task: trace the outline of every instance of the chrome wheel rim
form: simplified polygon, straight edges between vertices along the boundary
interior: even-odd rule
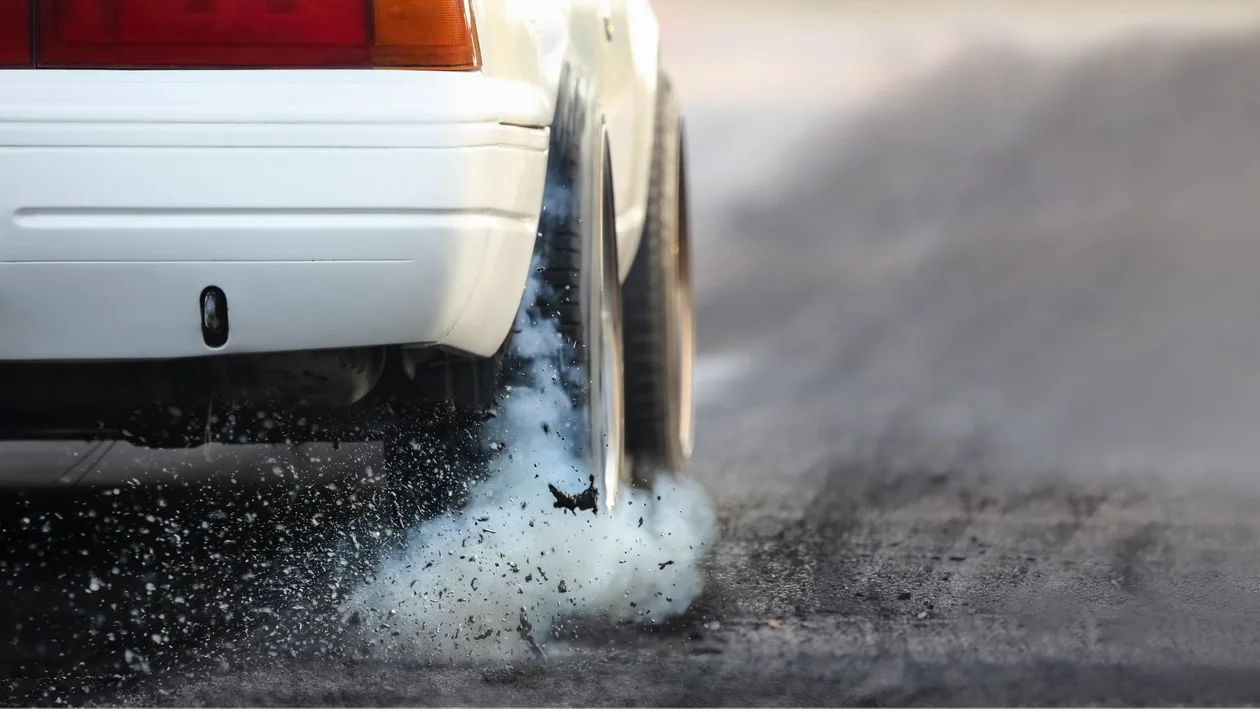
[[[672,301],[676,310],[674,320],[676,331],[674,350],[671,354],[677,364],[676,399],[679,407],[677,435],[682,459],[687,460],[692,456],[694,445],[695,417],[694,412],[694,384],[693,375],[695,355],[694,306],[689,244],[689,217],[686,190],[685,151],[683,124],[680,120],[678,129],[676,231],[673,249],[674,285],[676,292]]]
[[[622,328],[620,303],[617,298],[618,273],[609,249],[615,247],[614,218],[601,180],[600,194],[597,200],[600,231],[589,243],[583,271],[584,337],[589,386],[585,416],[587,420],[587,461],[591,474],[603,481],[605,507],[610,511],[615,505],[626,467],[623,458],[624,446],[622,344],[621,336]]]

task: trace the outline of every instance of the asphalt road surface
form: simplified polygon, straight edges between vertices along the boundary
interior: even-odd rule
[[[707,589],[686,615],[651,629],[593,623],[573,628],[571,652],[539,662],[481,663],[365,659],[339,643],[329,620],[293,603],[293,588],[315,597],[335,566],[313,541],[363,512],[335,484],[197,493],[131,488],[74,497],[6,496],[0,576],[0,690],[11,703],[316,704],[736,704],[1251,704],[1260,700],[1260,184],[1260,35],[1174,21],[1068,41],[1086,25],[1027,33],[898,30],[882,45],[856,25],[806,17],[764,19],[801,70],[781,80],[738,27],[719,37],[748,50],[746,81],[720,81],[739,66],[703,57],[723,40],[684,41],[712,16],[679,14],[667,28],[691,118],[697,201],[700,431],[693,473],[713,496],[722,529],[706,565]],[[120,480],[163,464],[113,453]],[[279,537],[254,533],[277,523],[295,531]]]

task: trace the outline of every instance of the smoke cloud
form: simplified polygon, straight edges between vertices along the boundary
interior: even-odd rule
[[[372,577],[351,595],[342,610],[360,615],[362,631],[379,654],[474,659],[512,658],[546,654],[552,625],[567,618],[590,617],[650,624],[684,612],[703,588],[699,563],[714,537],[715,519],[710,500],[697,482],[659,475],[654,489],[621,490],[615,511],[607,513],[602,480],[595,480],[600,502],[597,511],[557,509],[549,484],[566,493],[580,493],[592,484],[580,451],[582,420],[564,389],[564,382],[583,373],[565,362],[565,345],[554,323],[526,307],[519,316],[511,354],[517,374],[503,396],[497,417],[485,426],[481,443],[490,454],[489,476],[471,485],[466,506],[408,529],[406,543],[383,559]],[[542,285],[533,278],[524,302],[533,303]]]

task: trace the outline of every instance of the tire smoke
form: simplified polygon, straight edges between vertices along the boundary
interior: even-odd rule
[[[545,655],[552,626],[566,618],[595,617],[613,621],[653,623],[684,612],[702,589],[701,560],[715,534],[715,517],[709,498],[695,481],[658,476],[654,490],[621,490],[615,511],[606,511],[601,479],[595,481],[599,497],[596,511],[559,509],[549,485],[567,494],[581,493],[591,484],[580,450],[582,418],[565,389],[565,382],[583,375],[578,367],[567,364],[565,344],[554,323],[529,306],[518,315],[511,353],[519,381],[505,390],[496,417],[485,426],[481,443],[490,453],[489,476],[471,486],[466,506],[409,529],[403,547],[382,559],[374,575],[351,595],[342,610],[360,617],[362,631],[377,651],[386,655],[480,659],[516,658]],[[542,285],[532,277],[524,303],[534,303]]]

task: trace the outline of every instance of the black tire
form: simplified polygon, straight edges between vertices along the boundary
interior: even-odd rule
[[[573,423],[581,429],[572,433],[592,474],[603,480],[607,504],[611,504],[621,483],[629,480],[624,461],[624,389],[621,292],[617,262],[614,195],[609,147],[602,120],[589,114],[589,87],[583,80],[564,81],[572,89],[562,93],[552,134],[543,212],[535,256],[543,283],[529,319],[553,319],[566,344],[561,376],[579,419]]]
[[[651,180],[644,233],[624,287],[625,353],[627,450],[634,464],[635,484],[650,486],[657,472],[682,473],[691,454],[694,426],[692,372],[694,357],[694,335],[686,190],[684,130],[671,82],[663,74],[660,78]]]

